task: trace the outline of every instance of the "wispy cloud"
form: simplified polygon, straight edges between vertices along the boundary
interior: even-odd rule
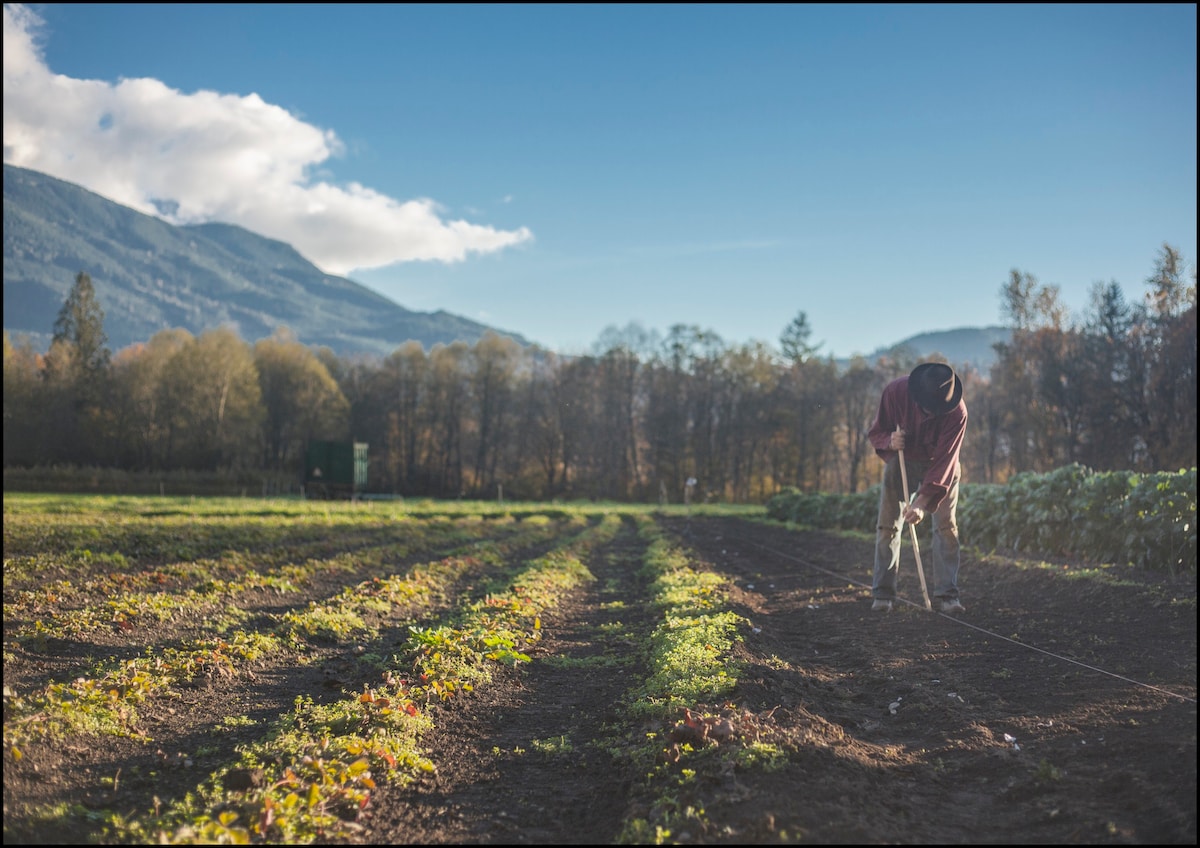
[[[633,255],[642,255],[660,257],[683,257],[722,253],[769,250],[785,246],[786,242],[776,239],[758,239],[748,238],[737,240],[685,243],[650,244],[632,247],[627,252]]]
[[[311,125],[254,94],[182,93],[155,79],[81,80],[54,73],[47,67],[37,39],[44,23],[27,6],[4,4],[4,161],[76,183],[112,200],[177,224],[223,221],[290,244],[325,271],[336,274],[416,260],[458,262],[473,254],[491,253],[533,239],[529,229],[503,230],[445,217],[444,210],[428,197],[399,201],[357,183],[339,185],[317,178],[314,170],[344,151],[335,132]]]

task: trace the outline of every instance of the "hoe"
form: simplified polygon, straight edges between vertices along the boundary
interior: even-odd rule
[[[920,582],[926,609],[932,611],[932,605],[928,593],[915,526],[909,522],[909,528]],[[898,453],[903,487],[904,501],[901,505],[901,511],[902,517],[905,506],[910,502],[910,496],[903,448]],[[898,425],[897,431],[901,430]]]

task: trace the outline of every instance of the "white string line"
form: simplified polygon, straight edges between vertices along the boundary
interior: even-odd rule
[[[937,615],[990,636],[1096,672],[1188,702],[1196,703],[1196,699],[1182,695],[1072,659],[1002,635],[967,622],[958,617],[935,611]],[[756,542],[748,542],[753,545],[776,555],[822,572],[841,580],[846,580],[868,589],[868,585],[845,575],[833,572],[789,554],[778,551]],[[895,599],[924,611],[923,606],[902,598]]]

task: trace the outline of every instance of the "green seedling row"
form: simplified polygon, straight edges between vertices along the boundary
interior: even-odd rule
[[[472,556],[454,556],[410,570],[410,575],[368,579],[324,602],[311,604],[304,610],[285,614],[271,633],[247,633],[240,630],[228,636],[205,639],[122,662],[97,677],[80,677],[68,683],[51,682],[38,694],[24,697],[6,688],[4,694],[4,745],[18,760],[22,755],[21,746],[33,738],[71,731],[118,735],[147,739],[137,728],[137,705],[148,697],[202,675],[218,677],[236,677],[245,665],[274,652],[302,650],[301,639],[367,637],[374,632],[365,619],[365,614],[402,607],[414,610],[468,570],[501,562],[509,550],[548,536],[547,527],[535,526],[504,543],[475,543]]]
[[[112,817],[109,825],[118,841],[153,841],[164,844],[280,842],[301,843],[353,836],[356,817],[367,805],[380,779],[403,785],[437,768],[417,747],[421,735],[433,725],[429,702],[446,703],[491,680],[489,667],[528,661],[521,649],[541,637],[541,615],[568,591],[591,576],[581,558],[615,534],[621,521],[615,514],[584,530],[554,550],[534,560],[509,580],[508,587],[469,604],[452,617],[455,623],[426,628],[411,626],[411,637],[396,658],[396,666],[383,674],[383,684],[332,704],[318,705],[299,697],[294,710],[263,742],[245,749],[239,762],[213,775],[211,780],[170,808],[143,819]],[[235,789],[249,780],[251,788]]]
[[[237,581],[247,575],[281,573],[306,563],[321,563],[335,556],[373,549],[393,549],[398,557],[436,546],[499,535],[478,521],[446,522],[420,522],[401,518],[382,527],[331,532],[322,528],[322,538],[297,541],[293,538],[267,548],[256,548],[243,541],[213,557],[202,557],[137,569],[136,560],[119,553],[97,554],[85,547],[42,551],[34,556],[5,557],[5,612],[35,611],[44,606],[59,608],[82,606],[91,598],[138,592],[181,592],[192,588],[219,587],[222,581]],[[512,526],[512,521],[494,521],[492,527]],[[120,568],[113,568],[113,561],[119,561]],[[6,526],[6,554],[9,539]],[[163,527],[156,534],[169,533]],[[47,575],[65,575],[47,579]]]
[[[280,593],[298,592],[317,573],[369,573],[383,569],[413,552],[451,541],[464,545],[493,530],[477,523],[448,533],[426,534],[415,528],[404,538],[340,553],[328,559],[313,559],[258,571],[244,554],[236,552],[219,561],[203,561],[188,569],[194,574],[209,573],[192,588],[174,591],[132,592],[73,609],[52,609],[30,623],[12,627],[8,636],[18,640],[40,642],[51,636],[75,637],[98,630],[115,629],[126,632],[143,623],[163,624],[186,614],[224,607],[243,593],[258,589],[267,589]],[[19,602],[4,607],[6,621],[21,613],[67,602],[72,587],[68,581],[57,581],[40,592],[23,592]],[[92,595],[101,585],[125,582],[110,580],[92,580],[80,588],[81,594]]]
[[[640,537],[646,545],[641,574],[649,581],[649,603],[658,612],[658,622],[643,648],[645,675],[629,690],[624,708],[632,727],[650,724],[661,728],[618,748],[638,780],[650,810],[647,816],[636,816],[624,821],[617,842],[625,844],[669,844],[673,832],[704,818],[703,806],[696,803],[688,785],[694,772],[688,766],[694,758],[712,755],[717,747],[726,756],[741,743],[736,725],[738,711],[728,702],[713,708],[733,692],[739,672],[731,651],[746,620],[727,609],[727,579],[692,562],[685,550],[669,540],[649,516],[636,516]]]

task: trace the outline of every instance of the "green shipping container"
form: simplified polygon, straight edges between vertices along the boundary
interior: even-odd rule
[[[335,498],[352,499],[361,494],[367,485],[368,459],[368,444],[357,442],[315,441],[309,443],[306,452],[304,491],[307,498],[328,499]]]

